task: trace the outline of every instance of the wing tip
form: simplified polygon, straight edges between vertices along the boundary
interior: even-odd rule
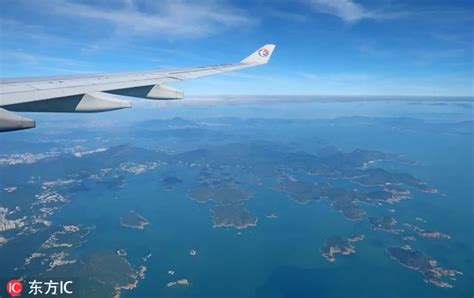
[[[257,64],[255,65],[263,64],[267,64],[270,59],[276,46],[275,44],[265,44],[265,45],[261,47],[240,62],[242,64]]]

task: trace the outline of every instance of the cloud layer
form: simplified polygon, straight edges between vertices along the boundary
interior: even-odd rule
[[[219,31],[237,27],[248,26],[254,24],[255,20],[248,16],[241,10],[230,6],[223,1],[211,1],[193,2],[180,0],[150,1],[124,0],[114,7],[92,5],[66,0],[49,1],[51,12],[74,19],[79,18],[108,23],[120,34],[147,35],[155,34],[160,36],[181,38],[195,38],[210,35]]]
[[[344,21],[348,23],[354,23],[366,19],[371,19],[375,20],[384,19],[398,18],[407,14],[406,12],[389,12],[381,10],[377,10],[369,9],[360,4],[356,3],[351,0],[311,0],[310,4],[312,5],[313,9],[321,13],[332,15],[340,18]]]

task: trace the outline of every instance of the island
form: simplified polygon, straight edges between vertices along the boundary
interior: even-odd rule
[[[178,279],[180,280],[172,281],[167,283],[167,287],[172,287],[176,285],[183,285],[188,286],[190,284],[188,280],[186,279]]]
[[[378,230],[387,232],[395,234],[400,234],[404,230],[395,228],[395,226],[397,222],[394,218],[387,216],[385,216],[381,218],[373,217],[369,217],[369,222],[373,230]]]
[[[399,184],[386,183],[384,186],[384,190],[398,195],[407,197],[410,195],[410,191],[401,185]]]
[[[117,255],[120,256],[127,256],[128,253],[127,252],[125,249],[121,249],[117,250]]]
[[[287,193],[290,198],[297,202],[302,204],[306,204],[311,202],[316,201],[324,197],[324,192],[329,190],[330,186],[327,184],[322,184],[320,185],[297,180],[297,179],[290,175],[281,175],[278,179],[275,189]]]
[[[0,236],[0,247],[8,242],[8,239],[4,238],[5,237]]]
[[[349,255],[355,253],[355,247],[351,244],[365,239],[365,235],[361,234],[355,234],[347,239],[340,236],[331,236],[325,240],[325,246],[321,247],[320,250],[321,255],[329,262],[335,262],[335,254]]]
[[[278,217],[277,213],[273,212],[271,213],[269,213],[264,216],[268,219],[274,219],[278,218]]]
[[[214,225],[212,227],[234,227],[238,229],[244,229],[252,226],[256,226],[259,218],[253,215],[242,205],[218,205],[211,208],[211,212]]]
[[[209,203],[215,205],[210,208],[211,215],[213,222],[213,227],[234,227],[238,229],[243,229],[257,225],[258,218],[250,213],[244,205],[244,202],[252,197],[252,192],[241,189],[240,184],[231,177],[229,173],[220,174],[218,168],[216,173],[213,172],[203,171],[198,175],[199,184],[193,188],[188,193],[188,197],[192,200],[202,204]]]
[[[148,254],[142,258],[143,262],[147,262],[152,256],[152,254],[150,253]]]
[[[287,174],[279,176],[275,190],[287,193],[290,198],[298,203],[305,204],[320,200],[328,200],[332,202],[332,207],[344,215],[347,219],[354,220],[360,220],[366,212],[358,206],[356,202],[361,200],[361,193],[354,191],[347,190],[342,188],[334,187],[328,183],[311,183],[297,180],[296,178]]]
[[[383,190],[378,190],[372,191],[367,194],[367,198],[364,200],[368,203],[383,203],[394,204],[410,198],[408,191],[404,190],[400,190],[399,188],[394,188],[390,183],[387,185],[385,185]],[[397,186],[400,187],[402,186]]]
[[[420,191],[424,192],[433,193],[438,193],[437,189],[418,179],[409,174],[405,173],[398,173],[390,172],[384,169],[380,168],[368,168],[370,169],[361,170],[354,178],[350,178],[351,181],[364,185],[369,186],[376,186],[397,185],[404,184],[404,185],[416,188]],[[354,173],[358,173],[358,170],[355,170]]]
[[[354,221],[360,220],[365,215],[365,211],[355,204],[355,203],[350,196],[348,196],[349,192],[345,191],[340,192],[336,192],[330,198],[334,201],[332,205],[334,209],[335,209],[344,215],[348,219]]]
[[[275,181],[273,189],[287,194],[288,198],[301,204],[308,204],[323,200],[329,202],[334,209],[350,220],[361,220],[366,214],[362,204],[378,205],[387,204],[395,204],[410,197],[410,191],[414,188],[420,191],[437,192],[425,182],[407,173],[395,172],[375,164],[379,161],[388,161],[413,164],[396,155],[373,150],[356,149],[349,152],[343,152],[332,146],[323,147],[316,153],[296,151],[277,143],[259,141],[250,143],[237,143],[213,146],[205,149],[199,149],[175,155],[172,159],[191,168],[199,168],[196,186],[187,193],[190,198],[200,203],[213,203],[217,205],[241,205],[252,195],[241,189],[242,185],[247,184],[262,186],[261,182]],[[349,183],[362,185],[358,189],[335,181],[342,180]],[[240,171],[239,182],[231,176]]]
[[[142,216],[135,212],[135,211],[131,210],[128,214],[120,218],[120,224],[125,227],[137,229],[144,229],[145,226],[149,224],[149,222]]]
[[[406,223],[406,224],[403,225],[408,229],[415,232],[416,233],[420,236],[428,238],[450,239],[451,239],[451,236],[445,233],[444,233],[437,231],[431,231],[425,230],[417,226]]]
[[[9,209],[7,208],[0,207],[0,232],[4,232],[10,230],[12,230],[22,228],[25,224],[26,217],[20,218],[14,220],[6,219],[9,214]]]
[[[120,297],[121,292],[124,290],[129,290],[133,289],[137,286],[140,273],[144,274],[143,269],[135,271],[131,265],[126,259],[108,251],[98,252],[92,254],[82,261],[82,273],[86,274],[96,282],[103,284],[103,286],[111,287],[115,297]]]
[[[213,201],[214,203],[222,205],[227,204],[239,204],[246,200],[251,199],[251,193],[244,191],[240,189],[235,185],[230,183],[220,181],[218,182],[215,181],[211,182],[206,182],[202,183],[198,186],[192,189],[188,193],[189,198],[200,203],[205,203],[209,201]]]
[[[85,227],[81,225],[63,225],[58,230],[51,234],[49,238],[41,245],[41,250],[45,250],[53,248],[58,248],[62,247],[69,248],[74,248],[79,247],[86,242],[85,238],[89,235],[91,231],[95,229],[95,227]]]
[[[76,262],[55,267],[50,271],[46,271],[38,277],[48,279],[46,278],[61,276],[66,279],[69,278],[75,278],[80,279],[83,283],[78,289],[78,297],[120,297],[122,291],[134,289],[137,285],[139,280],[144,278],[146,267],[142,266],[136,269],[122,256],[113,251],[105,250],[107,251],[95,251],[81,257]]]
[[[17,187],[13,186],[11,187],[5,187],[4,190],[5,192],[9,193],[13,192],[17,190]]]
[[[416,188],[421,191],[433,193],[438,193],[435,188],[407,173],[402,173],[390,172],[385,169],[372,166],[377,161],[392,161],[405,163],[409,162],[402,159],[395,155],[373,150],[356,149],[350,152],[342,152],[333,146],[328,146],[323,148],[315,155],[304,152],[294,152],[285,158],[285,164],[286,168],[298,169],[312,175],[318,175],[330,178],[342,178],[352,182],[368,186],[372,186],[403,185]],[[406,190],[401,190],[399,194],[406,193]]]
[[[418,251],[413,250],[410,246],[406,245],[401,247],[391,247],[387,249],[387,251],[391,258],[397,261],[404,266],[413,270],[419,271],[423,276],[425,281],[439,287],[448,288],[454,287],[449,283],[444,280],[448,278],[452,280],[456,280],[456,276],[463,273],[456,270],[443,268],[437,265],[437,261],[424,255],[424,254]]]

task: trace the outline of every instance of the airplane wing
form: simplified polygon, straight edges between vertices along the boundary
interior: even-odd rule
[[[114,95],[119,95],[159,100],[180,99],[184,97],[183,92],[164,85],[171,82],[187,80],[266,64],[272,55],[275,45],[268,43],[238,63],[209,66],[167,71],[162,70],[126,73],[102,74],[71,76],[4,79],[0,79],[0,131],[7,131],[31,128],[36,126],[34,121],[14,113],[11,111],[24,112],[101,112],[131,107],[129,102],[115,97]]]

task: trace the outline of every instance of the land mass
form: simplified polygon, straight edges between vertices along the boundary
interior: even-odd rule
[[[430,238],[450,239],[451,239],[451,236],[445,233],[444,233],[437,231],[433,231],[425,230],[417,226],[406,223],[406,224],[403,225],[408,229],[414,232],[423,237]]]
[[[423,276],[425,282],[430,283],[439,287],[451,288],[453,285],[443,280],[448,277],[453,280],[455,280],[457,275],[461,275],[462,273],[456,270],[443,268],[437,265],[437,261],[424,255],[421,252],[413,250],[410,246],[406,245],[402,247],[393,247],[386,249],[391,258],[397,261],[404,266],[410,268],[410,269],[419,271]]]
[[[144,229],[145,226],[149,224],[149,222],[142,216],[132,210],[128,213],[128,214],[122,217],[121,216],[120,222],[122,226],[130,228],[140,229]]]
[[[250,198],[251,194],[247,192],[241,190],[237,187],[228,183],[220,183],[216,185],[215,183],[205,182],[194,188],[187,194],[191,199],[196,201],[200,203],[205,203],[209,201],[213,201],[214,203],[222,205],[225,204],[239,204],[246,200]]]
[[[258,217],[251,214],[248,209],[241,205],[219,205],[211,208],[211,212],[213,220],[214,227],[234,227],[238,229],[244,229],[248,227],[255,226],[258,221]]]
[[[60,267],[56,270],[51,272],[51,276],[58,276],[80,278],[84,282],[79,289],[79,297],[120,297],[122,290],[129,290],[136,287],[139,279],[144,277],[144,272],[147,270],[141,267],[136,271],[131,265],[123,256],[119,256],[116,252],[110,251],[98,251],[85,256],[73,264]]]
[[[366,212],[358,206],[357,202],[361,197],[361,193],[331,186],[329,183],[311,183],[297,180],[297,179],[289,175],[281,175],[278,180],[275,190],[286,192],[290,198],[300,203],[305,204],[324,199],[332,202],[332,207],[343,214],[347,218],[351,220],[360,220]]]
[[[378,230],[387,232],[395,234],[400,234],[404,230],[395,228],[395,226],[397,222],[394,218],[387,216],[385,216],[381,218],[373,217],[369,217],[369,222],[373,230]]]
[[[361,234],[356,234],[348,238],[344,238],[340,236],[331,236],[325,240],[325,246],[320,248],[320,252],[325,259],[330,262],[334,262],[336,260],[335,255],[339,253],[343,255],[348,255],[356,253],[355,248],[352,244],[359,241],[364,240],[365,235]]]

